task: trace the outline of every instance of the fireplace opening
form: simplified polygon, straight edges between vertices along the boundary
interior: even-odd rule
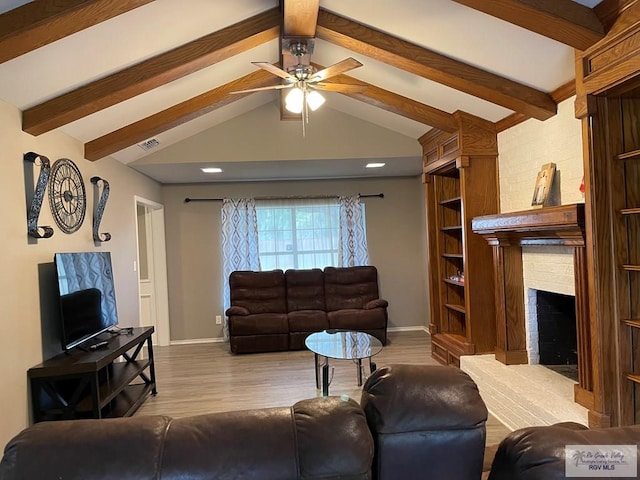
[[[575,297],[571,296],[538,290],[536,307],[538,331],[539,363],[573,380],[578,381],[577,333],[576,324]]]

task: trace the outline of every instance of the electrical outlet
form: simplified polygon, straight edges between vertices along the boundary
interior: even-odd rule
[[[216,315],[216,323],[217,325],[221,325],[222,323],[222,319],[221,315]]]

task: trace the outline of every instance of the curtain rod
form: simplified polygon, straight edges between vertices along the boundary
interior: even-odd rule
[[[319,196],[274,196],[254,197],[255,200],[276,200],[299,199],[311,199],[334,198],[338,198],[338,195],[323,195]],[[225,199],[221,198],[190,198],[188,197],[184,199],[184,203],[197,202],[222,201]],[[371,198],[373,197],[384,198],[383,192],[378,194],[357,194],[361,198]]]

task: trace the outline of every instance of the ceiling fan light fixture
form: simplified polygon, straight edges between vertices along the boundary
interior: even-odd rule
[[[307,104],[312,111],[317,110],[325,101],[324,97],[318,92],[314,90],[307,94],[306,98]]]
[[[295,87],[288,93],[285,99],[285,108],[289,111],[293,113],[298,114],[302,112],[304,99],[305,95],[302,89],[298,87]]]

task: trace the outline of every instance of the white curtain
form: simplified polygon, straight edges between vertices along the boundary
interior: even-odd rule
[[[368,265],[369,262],[366,233],[366,225],[363,205],[361,203],[359,195],[354,196],[339,196],[340,214],[340,249],[339,254],[340,266],[344,267],[355,266]]]
[[[246,199],[232,199],[224,198],[222,206],[222,238],[223,268],[223,307],[226,312],[230,305],[229,275],[235,270],[260,270],[258,242],[257,218],[254,199],[250,198]],[[224,338],[228,340],[228,322],[225,314],[223,328]]]

